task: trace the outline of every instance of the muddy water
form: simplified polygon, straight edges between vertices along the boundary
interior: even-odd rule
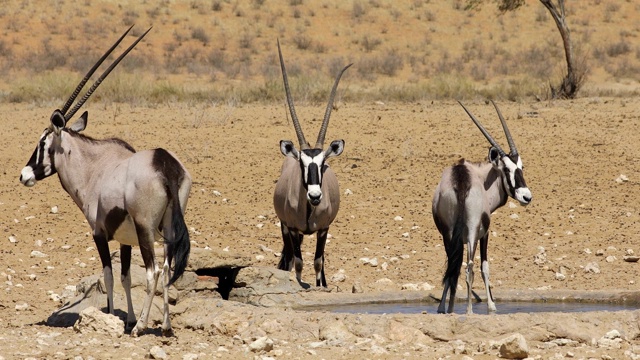
[[[516,301],[514,302],[496,303],[497,310],[497,314],[526,313],[549,312],[580,312],[637,310],[637,305],[617,303],[575,302],[532,302]],[[401,303],[384,303],[362,304],[353,304],[324,306],[309,308],[311,310],[316,310],[343,313],[391,314],[394,313],[413,314],[422,313],[436,313],[438,304],[433,302],[405,302]],[[481,304],[474,304],[473,311],[478,314],[487,314],[487,304],[479,303]],[[466,311],[466,303],[457,303],[453,310],[457,314],[464,314]]]

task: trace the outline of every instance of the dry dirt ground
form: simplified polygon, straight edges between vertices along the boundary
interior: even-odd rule
[[[54,328],[41,324],[60,304],[49,296],[102,269],[85,219],[54,176],[26,189],[17,180],[56,104],[45,107],[3,104],[0,110],[5,115],[0,186],[1,272],[0,311],[0,358],[141,358],[149,355],[152,347],[159,346],[173,359],[240,358],[458,358],[491,359],[499,356],[495,342],[518,332],[526,337],[532,358],[637,358],[640,346],[637,311],[608,313],[483,315],[485,303],[476,305],[477,315],[337,315],[325,312],[304,313],[290,310],[257,308],[220,301],[217,306],[220,316],[236,316],[236,325],[221,332],[193,329],[175,322],[176,338],[160,338],[157,324],[141,338],[76,334],[72,328]],[[605,291],[637,291],[640,265],[622,259],[631,252],[638,254],[640,181],[639,152],[640,101],[636,99],[585,98],[572,101],[517,103],[499,102],[523,159],[526,180],[533,193],[533,203],[523,208],[512,201],[492,215],[489,251],[494,296],[513,290],[533,290],[542,293],[560,290]],[[446,257],[431,216],[431,199],[442,169],[463,157],[478,161],[486,158],[488,143],[456,102],[447,101],[409,104],[340,103],[331,120],[326,141],[342,138],[347,142],[343,155],[329,160],[341,184],[342,203],[325,252],[327,277],[333,292],[349,292],[357,282],[366,294],[379,291],[400,292],[403,284],[428,282],[438,295]],[[149,108],[88,103],[89,123],[86,134],[96,138],[119,137],[139,149],[162,147],[172,150],[186,164],[194,180],[186,216],[194,248],[222,249],[254,258],[256,265],[276,267],[282,240],[271,200],[282,159],[278,145],[279,139],[296,139],[283,104],[246,105],[237,107],[172,104]],[[479,101],[466,104],[506,148],[494,107]],[[316,137],[324,106],[299,106],[297,110],[308,139]],[[353,336],[331,341],[322,338],[318,329],[333,323],[343,324]],[[312,281],[314,238],[305,239],[303,280]],[[247,345],[261,335],[269,336],[275,346],[267,353],[252,352]],[[332,283],[331,277],[343,269],[347,279]],[[622,335],[606,341],[599,340],[614,329]],[[363,264],[363,257],[378,259],[378,267]],[[476,275],[475,290],[482,294],[482,280]]]

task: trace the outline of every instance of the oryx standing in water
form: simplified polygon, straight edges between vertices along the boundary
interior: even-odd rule
[[[87,74],[61,109],[54,111],[50,119],[51,123],[41,135],[35,150],[21,173],[20,180],[25,186],[33,186],[37,181],[57,173],[61,184],[82,211],[93,231],[93,237],[102,263],[107,295],[108,312],[114,314],[112,267],[108,241],[113,240],[120,242],[122,271],[121,280],[127,297],[127,328],[134,326],[130,334],[134,336],[140,335],[146,328],[152,302],[159,277],[163,275],[162,284],[164,292],[164,314],[162,326],[163,335],[171,334],[168,303],[168,287],[182,275],[186,267],[190,250],[188,231],[183,217],[191,184],[191,177],[186,169],[173,154],[161,148],[137,152],[128,144],[119,139],[97,140],[81,134],[87,124],[88,114],[86,110],[79,119],[69,127],[65,126],[109,73],[150,30],[141,35],[97,80],[71,111],[67,112],[79,93],[95,71],[124,38],[131,29],[130,27],[111,48],[104,54]],[[138,244],[145,265],[147,278],[146,295],[139,320],[136,324],[130,291],[131,285],[130,269],[131,248]],[[156,265],[154,255],[154,241],[160,238],[164,240],[164,262],[161,270]],[[171,263],[175,256],[174,276],[170,276]]]
[[[278,269],[290,271],[295,264],[296,278],[300,283],[303,266],[301,248],[303,237],[317,232],[317,241],[314,262],[316,277],[316,286],[327,286],[324,271],[324,250],[329,227],[338,213],[340,201],[339,185],[336,176],[326,162],[329,157],[341,155],[344,148],[344,140],[333,140],[327,149],[323,150],[324,142],[335,95],[341,76],[352,64],[347,65],[338,74],[334,83],[317,140],[313,149],[305,138],[295,111],[279,42],[278,49],[287,102],[300,147],[299,152],[290,140],[281,140],[280,149],[285,158],[274,194],[274,207],[281,224],[281,230],[284,244]]]
[[[478,239],[480,243],[481,271],[485,286],[489,312],[496,312],[496,307],[490,290],[489,273],[489,265],[487,256],[488,232],[492,212],[504,205],[509,197],[516,199],[523,205],[529,204],[532,199],[532,194],[525,182],[522,162],[505,121],[496,104],[492,101],[503,127],[511,151],[507,155],[470,111],[461,103],[460,104],[483,134],[491,145],[487,162],[473,163],[463,159],[457,164],[445,170],[435,192],[432,205],[432,212],[435,223],[443,238],[447,259],[447,267],[443,279],[444,290],[438,309],[438,313],[444,313],[447,293],[450,289],[448,313],[453,312],[456,289],[462,263],[464,248],[463,244],[467,244],[467,258],[466,279],[468,292],[467,313],[472,313],[472,304],[471,300],[474,275],[474,258]]]

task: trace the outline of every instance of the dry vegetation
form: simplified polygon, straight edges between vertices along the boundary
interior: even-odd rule
[[[421,0],[393,1],[388,0],[322,1],[291,0],[274,2],[262,0],[170,0],[140,2],[96,0],[70,1],[3,0],[0,9],[0,75],[5,81],[0,86],[0,102],[40,102],[62,98],[108,45],[128,26],[135,24],[132,36],[137,36],[149,26],[155,28],[94,97],[113,101],[159,103],[170,101],[229,101],[250,102],[280,99],[282,94],[275,48],[277,37],[283,45],[296,97],[300,101],[324,101],[334,75],[346,63],[355,62],[354,68],[346,75],[342,95],[348,100],[416,101],[424,99],[488,97],[516,100],[548,97],[549,85],[561,79],[565,68],[560,36],[551,18],[541,4],[532,0],[518,11],[500,16],[491,1],[478,11],[465,10],[464,0],[437,1]],[[577,53],[590,71],[581,96],[637,96],[640,77],[640,48],[638,44],[640,3],[632,1],[568,1],[568,19]]]

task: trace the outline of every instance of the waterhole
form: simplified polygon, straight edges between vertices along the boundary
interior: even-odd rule
[[[583,312],[635,310],[639,308],[636,304],[614,303],[590,302],[543,302],[514,301],[510,302],[496,302],[497,314],[525,313],[546,312]],[[347,304],[324,306],[317,306],[306,308],[306,310],[314,310],[341,313],[391,314],[394,313],[413,314],[420,313],[437,313],[438,303],[432,302],[403,302],[399,303],[371,303]],[[475,314],[487,314],[487,307],[486,303],[473,303],[473,310]],[[466,302],[458,302],[454,307],[454,313],[459,314],[466,314]]]

